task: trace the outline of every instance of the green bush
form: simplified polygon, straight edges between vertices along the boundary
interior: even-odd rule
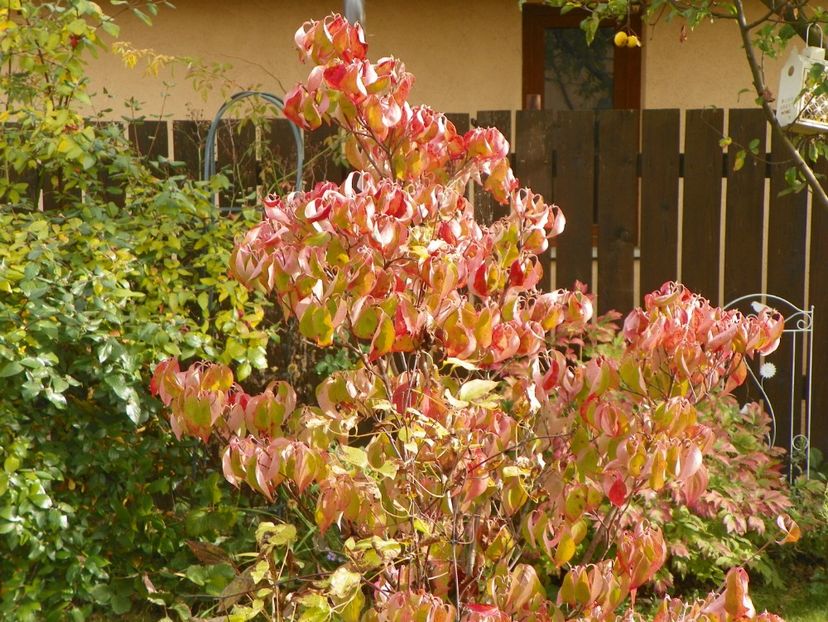
[[[269,306],[223,278],[234,236],[253,221],[250,212],[221,218],[213,206],[212,194],[228,185],[220,175],[207,185],[160,173],[177,171],[173,165],[154,166],[135,155],[119,126],[83,118],[86,110],[103,107],[87,92],[86,59],[106,48],[105,36],[117,36],[117,25],[97,4],[83,0],[58,0],[48,3],[14,0],[0,8],[3,36],[0,42],[0,90],[5,94],[0,137],[0,511],[0,618],[19,620],[85,619],[95,610],[110,619],[152,599],[161,606],[173,599],[166,593],[218,591],[233,573],[224,563],[206,572],[196,565],[209,543],[220,542],[229,551],[250,546],[242,534],[248,534],[248,500],[220,485],[221,476],[206,465],[215,464],[213,449],[172,442],[147,392],[151,364],[170,355],[237,361],[242,377],[269,366],[268,353],[277,343],[276,329],[259,326]],[[147,21],[165,1],[117,1]]]
[[[147,203],[132,189],[129,210],[99,204],[83,205],[58,213],[0,212],[0,445],[4,469],[0,477],[0,573],[4,578],[0,613],[22,619],[40,610],[58,620],[75,607],[95,603],[120,614],[145,590],[143,577],[158,583],[157,571],[166,565],[179,569],[196,560],[185,548],[185,539],[209,540],[230,532],[240,517],[236,497],[217,485],[218,476],[203,465],[214,461],[194,446],[172,443],[147,394],[147,371],[155,361],[173,354],[189,357],[216,356],[225,361],[244,361],[241,368],[268,367],[266,349],[276,333],[257,328],[266,310],[258,300],[250,300],[246,289],[221,280],[235,232],[248,218],[216,218],[205,189],[156,179],[163,190]]]

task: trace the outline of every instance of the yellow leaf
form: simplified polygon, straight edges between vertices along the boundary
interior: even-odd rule
[[[574,555],[576,547],[574,540],[568,533],[562,538],[557,547],[554,560],[557,567],[561,567],[571,559]]]

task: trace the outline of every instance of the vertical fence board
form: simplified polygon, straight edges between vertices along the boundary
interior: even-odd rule
[[[163,121],[143,120],[144,121],[133,121],[128,126],[128,137],[133,146],[140,155],[150,160],[155,160],[160,157],[169,157],[169,145],[167,133],[167,122]]]
[[[80,203],[82,196],[80,188],[71,188],[67,189],[64,185],[64,180],[59,177],[52,179],[48,177],[41,180],[41,186],[43,190],[43,207],[44,211],[54,211],[62,209],[72,203]]]
[[[556,177],[554,181],[554,200],[562,209],[567,221],[564,233],[556,239],[556,287],[571,288],[576,280],[589,284],[592,290],[592,248],[593,210],[595,199],[595,114],[591,111],[560,111],[557,116],[554,138]]]
[[[255,192],[257,182],[255,144],[255,128],[252,123],[242,123],[236,120],[222,120],[218,126],[217,135],[217,171],[222,172],[227,175],[231,183],[231,189],[220,194],[220,206],[225,207],[235,207],[252,202],[246,197]]]
[[[11,184],[26,184],[25,192],[21,193],[21,199],[25,197],[36,209],[38,205],[42,183],[40,177],[43,172],[35,169],[26,169],[18,173],[14,169],[11,162],[6,159],[0,167],[0,175],[7,174]],[[19,130],[19,124],[15,123],[0,123],[0,131],[15,132]]]
[[[273,191],[295,190],[297,146],[292,128],[292,123],[286,119],[278,118],[269,120],[265,127],[263,134],[262,155],[259,167],[259,180],[263,187],[266,194]]]
[[[119,207],[124,207],[126,202],[125,189],[123,181],[118,179],[111,175],[105,170],[100,170],[98,177],[99,182],[101,185],[101,198],[106,201],[111,202]],[[121,136],[123,135],[123,127],[119,124],[114,122],[94,121],[90,123],[95,129],[96,133],[100,134],[113,132]],[[112,164],[111,160],[106,162],[99,162],[99,166],[107,166]]]
[[[789,157],[775,135],[772,142],[772,161],[769,206],[767,286],[767,292],[784,298],[801,308],[804,303],[805,254],[807,207],[807,196],[805,192],[780,196],[779,193],[788,187],[784,179],[785,170],[790,166]],[[765,382],[765,388],[776,415],[777,429],[777,444],[787,447],[792,429],[797,433],[799,427],[802,381],[800,360],[792,361],[793,348],[791,336],[798,339],[800,335],[785,335],[776,352],[768,358],[778,367],[775,377]],[[793,403],[788,381],[793,375],[794,380]],[[789,412],[793,404],[794,408],[793,420]],[[803,352],[798,344],[798,357]],[[782,308],[782,312],[787,314],[790,310]]]
[[[625,313],[634,306],[634,250],[637,219],[638,193],[637,161],[639,130],[639,112],[634,110],[607,110],[598,112],[598,307],[601,314],[613,309]]]
[[[489,194],[479,187],[475,187],[474,198],[475,212],[479,221],[486,223],[490,223],[506,214],[508,208],[497,203]],[[494,127],[501,131],[508,140],[511,134],[511,110],[499,110],[497,111],[478,111],[476,119],[476,127]]]
[[[686,111],[685,142],[682,259],[682,281],[692,290],[708,298],[713,302],[718,302],[718,278],[722,181],[722,151],[719,145],[723,129],[723,112],[720,108]]]
[[[732,142],[728,147],[725,228],[723,303],[727,304],[742,296],[762,292],[764,202],[766,171],[766,135],[767,122],[762,111],[758,109],[733,109],[729,111],[728,134]],[[741,403],[761,398],[753,381],[749,380],[733,393]],[[759,359],[748,362],[758,378]],[[748,302],[737,307],[745,313],[752,313]],[[754,155],[749,147],[752,141],[757,141]],[[742,166],[736,171],[738,162]],[[741,160],[740,151],[745,159]]]
[[[678,197],[680,166],[680,111],[676,109],[646,110],[642,112],[641,205],[640,240],[640,290],[642,295],[658,289],[665,281],[677,279],[678,207]]]
[[[341,184],[346,175],[346,168],[336,161],[339,156],[338,145],[338,130],[332,126],[323,125],[315,130],[305,134],[305,157],[307,173],[304,184],[306,188],[311,187],[318,182],[326,180]]]
[[[201,179],[203,171],[204,157],[206,145],[206,137],[209,130],[209,123],[201,121],[183,120],[185,121],[173,121],[173,147],[175,160],[183,164],[183,171],[192,179]]]
[[[729,111],[728,135],[733,140],[728,148],[727,185],[725,227],[724,300],[725,304],[741,296],[760,292],[762,288],[762,249],[764,214],[765,170],[766,142],[765,138],[767,122],[761,109],[734,109]],[[744,151],[745,155],[741,170],[736,170],[739,151]],[[758,140],[755,156],[748,148],[751,141]]]
[[[809,304],[814,306],[814,347],[811,372],[812,392],[811,410],[812,416],[811,445],[820,449],[828,457],[828,384],[818,374],[828,369],[828,207],[822,206],[815,200],[812,210],[810,260],[809,275]],[[828,162],[823,161],[820,173],[828,175]]]
[[[462,135],[468,131],[470,127],[470,118],[468,113],[446,113],[446,118],[453,123],[457,132]]]
[[[9,162],[9,181],[13,184],[26,184],[25,192],[21,193],[21,198],[25,197],[30,203],[36,207],[39,201],[40,189],[40,182],[38,172],[33,169],[27,169],[20,173],[18,173],[11,168],[11,164]]]
[[[552,198],[553,174],[552,132],[554,120],[554,113],[546,111],[521,110],[516,113],[515,144],[516,174],[522,186],[527,186],[544,197],[546,201],[551,202]],[[551,284],[550,277],[551,257],[550,250],[548,249],[539,257],[544,270],[543,290],[548,291]]]

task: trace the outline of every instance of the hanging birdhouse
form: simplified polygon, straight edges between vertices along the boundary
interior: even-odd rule
[[[806,47],[801,51],[793,49],[781,72],[777,105],[776,116],[781,126],[802,133],[812,133],[828,132],[828,94],[822,92],[821,86],[828,78],[828,68],[826,64],[826,51],[822,45],[822,32],[820,28],[820,46],[810,45],[810,25],[806,37]]]

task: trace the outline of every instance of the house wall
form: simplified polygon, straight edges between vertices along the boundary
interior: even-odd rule
[[[411,98],[416,103],[427,103],[438,110],[456,112],[484,109],[513,109],[521,106],[521,18],[516,0],[428,0],[367,0],[367,38],[372,59],[391,54],[403,60],[417,79]],[[152,28],[126,16],[121,22],[121,39],[138,48],[151,48],[158,53],[195,56],[209,62],[231,63],[234,67],[232,78],[240,86],[258,85],[269,92],[282,93],[307,76],[308,68],[300,63],[293,45],[293,34],[305,20],[322,17],[342,7],[342,0],[174,0],[175,10],[161,10]],[[132,95],[145,103],[144,114],[156,114],[163,103],[165,112],[178,116],[190,113],[193,108],[209,118],[224,99],[217,88],[205,102],[187,86],[183,70],[162,72],[160,79],[142,78],[140,69],[128,70],[112,55],[104,55],[91,66],[94,86],[107,86],[115,106]],[[175,89],[163,85],[175,81]]]
[[[306,75],[307,68],[299,63],[293,47],[293,32],[306,19],[323,16],[343,6],[341,0],[175,0],[176,10],[163,9],[151,28],[131,17],[121,16],[121,39],[138,48],[149,48],[158,53],[197,57],[207,62],[232,63],[232,86],[215,82],[205,101],[189,86],[183,68],[162,71],[158,77],[143,77],[141,65],[131,71],[113,54],[104,54],[91,65],[93,89],[107,88],[116,117],[124,112],[123,102],[132,96],[142,104],[141,114],[181,117],[211,117],[229,92],[253,86],[281,94]],[[521,17],[516,0],[367,0],[367,33],[372,57],[396,54],[418,78],[411,97],[415,103],[428,103],[440,111],[471,112],[484,109],[513,109],[521,107]],[[645,28],[643,54],[643,106],[691,108],[708,106],[743,107],[753,106],[753,94],[739,92],[751,87],[749,72],[742,53],[735,22],[704,23],[681,43],[681,25],[662,21]],[[768,83],[775,89],[779,65],[771,61],[767,66]]]

